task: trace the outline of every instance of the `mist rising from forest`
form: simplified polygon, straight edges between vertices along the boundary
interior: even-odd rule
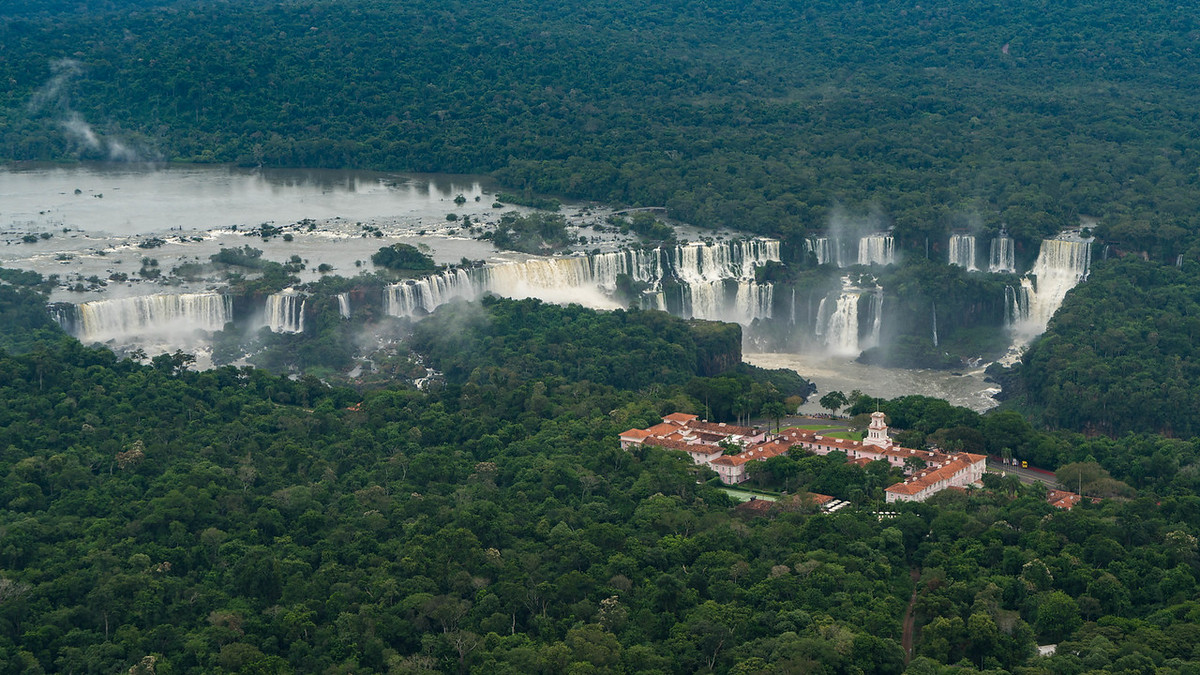
[[[71,100],[72,84],[84,75],[83,65],[77,59],[61,58],[50,61],[51,76],[34,94],[29,101],[28,110],[31,115],[44,114],[55,118],[70,146],[78,157],[86,153],[101,154],[109,161],[124,162],[159,161],[163,158],[159,154],[137,149],[130,143],[112,134],[102,135],[87,121],[82,113],[73,108]]]

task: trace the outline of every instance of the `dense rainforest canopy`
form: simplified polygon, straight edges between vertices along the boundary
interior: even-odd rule
[[[1127,258],[1097,266],[1088,282],[1076,288],[1057,313],[1046,334],[1030,350],[1021,369],[1021,380],[1030,406],[1048,425],[1114,435],[1128,431],[1156,431],[1188,438],[1200,434],[1200,390],[1196,385],[1200,370],[1200,355],[1197,351],[1200,327],[1200,266],[1190,262],[1180,269]]]
[[[385,2],[374,0],[230,3],[201,0],[77,3],[47,1],[0,5],[0,158],[136,158],[427,171],[492,172],[513,189],[667,208],[677,219],[762,233],[795,234],[841,219],[892,222],[903,246],[917,251],[952,227],[995,227],[1002,223],[1026,245],[1092,215],[1109,241],[1167,260],[1195,242],[1200,201],[1197,138],[1198,17],[1167,2],[1054,3],[912,2],[656,2]]]
[[[1044,431],[1013,410],[983,416],[929,398],[857,399],[852,413],[884,410],[903,442],[986,452],[1051,468],[1091,497],[1069,512],[1048,505],[1040,488],[990,474],[981,489],[945,493],[922,505],[883,505],[882,493],[897,471],[831,457],[781,456],[754,468],[753,486],[773,492],[822,492],[851,503],[833,516],[787,498],[766,517],[741,517],[710,471],[662,450],[620,451],[615,435],[680,410],[732,421],[812,391],[802,378],[740,366],[740,330],[641,310],[610,313],[499,299],[446,306],[414,325],[355,310],[401,347],[355,389],[243,366],[192,372],[188,353],[126,358],[67,339],[48,316],[38,276],[0,269],[0,672],[647,673],[1200,673],[1200,449],[1194,351],[1200,259],[1197,16],[1171,3],[808,2],[473,2],[123,0],[38,0],[0,5],[0,159],[154,160],[492,173],[507,187],[506,203],[556,206],[546,195],[666,208],[675,219],[783,237],[786,242],[830,225],[893,227],[901,250],[936,253],[950,229],[1011,232],[1028,261],[1038,240],[1088,218],[1111,254],[1071,296],[1009,381],[1022,411],[1057,431]],[[936,300],[948,331],[996,314],[998,278],[978,278],[913,257],[884,273],[905,336],[921,329]],[[355,332],[326,298],[308,335],[218,335],[213,358],[235,359],[257,339],[264,365],[280,372],[348,361]],[[534,250],[562,245],[560,219],[541,215],[503,230],[501,244]],[[247,247],[212,262],[265,272],[240,290],[263,294],[290,283],[288,267],[262,261]],[[764,272],[785,279],[813,272],[796,265]],[[428,368],[424,390],[402,383]],[[1033,646],[1051,642],[1058,654],[1038,658]],[[326,291],[354,290],[347,280],[329,280]]]
[[[988,475],[984,489],[945,494],[923,505],[890,505],[880,518],[882,488],[898,478],[881,461],[861,468],[838,455],[777,457],[754,471],[756,486],[825,492],[852,503],[836,515],[817,514],[804,500],[779,507],[770,517],[740,517],[712,472],[656,448],[620,451],[615,435],[674,410],[700,410],[692,391],[719,391],[718,379],[745,378],[741,389],[785,393],[790,381],[759,371],[704,375],[704,351],[737,344],[736,329],[687,323],[658,312],[602,312],[493,298],[479,305],[449,305],[417,325],[410,345],[446,375],[424,392],[393,382],[358,391],[231,366],[199,373],[187,370],[188,354],[164,354],[145,364],[67,339],[46,317],[36,275],[7,275],[0,292],[6,319],[0,333],[0,672],[774,673],[1129,672],[1188,673],[1199,667],[1200,607],[1197,603],[1200,445],[1133,435],[1119,441],[1038,432],[1014,412],[982,416],[925,397],[856,402],[859,408],[884,410],[909,442],[929,440],[1056,465],[1092,493],[1123,496],[1060,511],[1014,479]],[[632,379],[647,354],[593,349],[618,331],[656,351],[653,378]],[[1057,656],[1036,658],[1034,644],[1059,643]]]

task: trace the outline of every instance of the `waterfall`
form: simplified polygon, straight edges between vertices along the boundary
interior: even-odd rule
[[[992,240],[990,246],[989,273],[1012,273],[1016,270],[1015,265],[1014,244],[1012,239],[1002,232],[999,236]]]
[[[281,333],[303,333],[305,297],[294,291],[289,289],[281,292],[272,294],[267,297],[264,312],[264,323],[272,332]]]
[[[744,324],[772,315],[773,285],[755,281],[755,270],[767,262],[779,260],[779,241],[766,238],[710,244],[698,243],[648,250],[628,250],[584,256],[540,258],[468,269],[453,269],[433,276],[391,285],[385,290],[384,311],[394,316],[421,316],[454,299],[473,300],[489,292],[513,298],[534,297],[553,302],[576,303],[595,308],[614,309],[620,306],[611,296],[617,289],[620,274],[646,286],[639,305],[674,311],[687,318],[733,321]],[[681,292],[669,304],[662,283],[668,279],[677,283]]]
[[[879,345],[883,319],[883,300],[881,292],[854,288],[846,277],[843,281],[843,288],[822,299],[818,307],[815,334],[830,353],[841,356],[857,356],[862,351]],[[860,312],[870,330],[864,336],[860,327]],[[865,299],[867,303],[864,308],[861,302]]]
[[[887,265],[895,262],[893,237],[880,234],[863,236],[858,242],[858,265],[870,265],[874,264]]]
[[[662,311],[667,311],[665,296],[661,291],[645,291],[641,299],[640,307],[644,309],[652,309]]]
[[[793,286],[791,290],[790,318],[790,324],[794,326],[796,321],[795,292],[795,287]]]
[[[384,311],[388,314],[396,316],[416,316],[431,312],[439,306],[455,299],[475,300],[482,292],[467,270],[455,269],[446,272],[416,280],[410,280],[391,285],[385,288]]]
[[[934,348],[939,346],[937,326],[936,302],[932,303],[932,339]]]
[[[1175,266],[1178,268],[1182,268],[1184,259],[1184,254],[1179,254],[1176,259]]]
[[[818,334],[829,351],[835,354],[845,356],[856,356],[860,351],[858,347],[858,310],[859,294],[854,292],[840,292],[837,297],[831,310],[827,313],[822,312],[818,327]],[[826,303],[824,299],[822,305],[822,311]]]
[[[959,234],[952,234],[949,241],[949,263],[963,268],[969,271],[977,271],[976,260],[976,240],[973,235]]]
[[[816,255],[818,265],[833,264],[838,264],[840,267],[840,256],[835,254],[835,248],[829,237],[806,238],[806,249]]]
[[[725,280],[721,281],[691,283],[683,286],[683,301],[679,314],[685,318],[725,321],[747,325],[757,318],[768,318],[771,314],[771,305],[773,298],[773,287],[769,284],[758,284],[744,280]]]
[[[754,239],[742,242],[710,245],[698,243],[675,247],[675,272],[681,281],[687,282],[700,281],[715,281],[733,278],[733,279],[754,280],[754,269],[769,261],[779,261],[779,242],[775,240]]]
[[[593,273],[587,257],[566,257],[562,258],[536,258],[521,262],[486,266],[471,271],[479,293],[490,292],[510,298],[537,298],[562,304],[573,303],[600,309],[614,309],[621,306],[609,297],[616,284],[615,274],[610,278],[597,278]]]
[[[1028,308],[1024,304],[1024,297],[1010,284],[1005,287],[1005,319],[1006,325],[1012,328],[1016,326],[1028,312]]]
[[[715,317],[694,317],[698,318],[708,318],[748,325],[758,318],[770,318],[772,313],[773,295],[774,287],[770,284],[760,284],[746,280],[738,280],[733,290],[733,299],[732,304],[727,303],[724,308],[717,311]],[[731,282],[724,282],[727,287]]]
[[[351,318],[351,309],[349,293],[341,293],[336,296],[338,301],[340,315],[344,318]]]
[[[863,350],[879,346],[881,338],[881,333],[883,318],[883,297],[881,292],[874,292],[869,294],[869,304],[868,306],[871,331],[867,344],[861,345]]]
[[[1043,333],[1049,320],[1058,309],[1068,291],[1087,277],[1090,263],[1090,242],[1060,239],[1044,240],[1038,257],[1029,276],[1023,277],[1019,288],[1011,290],[1006,289],[1006,308],[1012,318],[1012,328],[1019,337],[1029,339]]]
[[[226,323],[232,320],[232,299],[228,296],[216,293],[197,293],[193,294],[162,294],[87,302],[68,310],[56,312],[59,322],[82,342],[89,343],[124,338],[190,336],[197,330],[214,331],[223,329]]]

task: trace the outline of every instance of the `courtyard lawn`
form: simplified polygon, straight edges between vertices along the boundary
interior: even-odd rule
[[[864,434],[860,432],[842,431],[824,434],[829,437],[840,438],[860,442],[863,440]]]

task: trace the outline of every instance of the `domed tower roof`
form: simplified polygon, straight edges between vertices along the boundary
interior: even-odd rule
[[[892,442],[888,435],[885,414],[879,410],[871,414],[871,421],[868,427],[868,433],[861,443],[868,445],[884,448],[891,448]]]

